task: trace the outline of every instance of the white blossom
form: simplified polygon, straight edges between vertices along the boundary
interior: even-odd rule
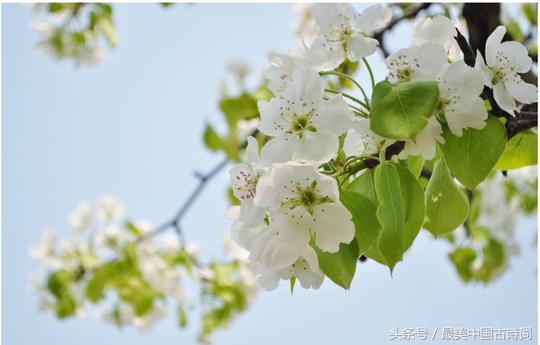
[[[258,105],[261,116],[261,122],[258,129],[264,134],[275,137],[262,148],[261,155],[270,161],[281,162],[292,160],[303,160],[315,162],[325,162],[332,158],[337,152],[339,145],[338,137],[346,131],[352,120],[353,115],[340,94],[327,99],[323,98],[324,94],[324,84],[317,72],[309,68],[302,68],[294,71],[292,80],[283,94],[268,101],[259,101]]]
[[[57,239],[55,235],[50,231],[45,231],[42,236],[39,242],[32,246],[31,246],[27,253],[32,257],[36,259],[41,260],[44,264],[48,266],[57,267],[61,265],[61,261],[57,254],[56,249]]]
[[[434,81],[438,79],[446,69],[448,65],[446,51],[441,45],[431,43],[427,43],[420,46],[414,46],[409,48],[401,49],[391,55],[385,60],[388,71],[387,80],[393,83],[408,81]]]
[[[112,221],[119,220],[123,216],[125,209],[122,203],[117,199],[114,196],[106,195],[98,198],[96,207],[98,216],[101,220]]]
[[[436,117],[431,117],[427,124],[417,135],[414,140],[409,140],[405,141],[404,149],[399,153],[398,158],[403,160],[409,156],[420,156],[427,160],[434,158],[436,151],[437,142],[444,143],[444,138],[441,136],[442,132],[442,128]]]
[[[313,4],[309,3],[293,3],[293,9],[297,16],[297,20],[293,23],[293,30],[300,41],[307,45],[311,45],[314,40],[316,36],[317,29],[316,24],[311,12],[312,10]]]
[[[68,222],[75,232],[83,232],[89,229],[92,225],[94,221],[94,211],[92,205],[85,203],[80,203],[72,213],[68,217]]]
[[[518,42],[513,41],[501,42],[507,30],[504,26],[498,26],[488,38],[486,44],[485,54],[486,62],[478,51],[477,53],[475,67],[483,73],[485,85],[493,89],[494,97],[498,105],[509,114],[514,115],[519,109],[515,101],[526,104],[537,102],[537,87],[532,84],[525,83],[522,79],[519,74],[528,72],[532,66],[532,60],[528,55],[527,47]]]
[[[351,127],[348,131],[343,145],[343,149],[347,157],[356,156],[367,156],[375,154],[379,152],[385,142],[385,138],[381,137],[373,132],[370,128],[369,119],[359,118],[355,118],[352,123]]]
[[[368,36],[377,30],[381,29],[391,20],[392,14],[391,10],[380,5],[376,5],[368,7],[362,13],[357,14],[350,4],[315,4],[312,9],[312,13],[318,28],[316,37],[309,49],[309,54],[318,70],[331,70],[337,67],[347,58],[351,61],[356,61],[372,54],[378,46],[378,41]]]
[[[320,249],[329,252],[338,252],[340,243],[349,243],[354,237],[355,232],[350,213],[340,202],[337,183],[333,178],[319,173],[315,167],[295,162],[290,162],[274,165],[271,172],[261,178],[258,184],[254,202],[256,206],[268,208],[270,216],[270,223],[269,227],[272,239],[279,243],[286,243],[290,248],[298,250],[295,257],[291,252],[287,259],[281,257],[281,263],[285,267],[293,263],[309,242],[311,236],[315,236],[315,242]]]
[[[439,15],[437,16],[423,18],[415,22],[412,33],[414,45],[419,46],[428,43],[433,43],[441,45],[446,50],[448,58],[452,61],[459,60],[461,51],[455,39],[456,34],[456,28],[453,22],[445,16]]]
[[[258,281],[265,290],[274,290],[278,285],[280,280],[289,280],[293,277],[297,278],[303,288],[311,288],[316,289],[320,287],[324,279],[324,275],[320,270],[316,253],[309,245],[300,254],[297,260],[289,266],[279,270],[273,270],[261,265],[254,265],[253,270],[258,277]]]
[[[458,136],[462,135],[463,129],[468,128],[482,129],[488,116],[484,103],[480,95],[483,89],[483,79],[481,73],[474,69],[468,66],[462,61],[457,61],[450,65],[440,79],[439,84],[439,92],[440,96],[439,107],[439,111],[443,112],[448,126],[452,133]]]

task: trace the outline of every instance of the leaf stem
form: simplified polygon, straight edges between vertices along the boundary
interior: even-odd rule
[[[329,89],[325,89],[325,92],[337,94],[341,94],[342,96],[347,98],[361,105],[367,110],[369,111],[369,106],[365,103],[353,96],[346,93],[342,92],[338,90]]]
[[[364,100],[364,101],[369,107],[369,100],[366,93],[364,89],[355,79],[348,75],[340,72],[334,71],[331,71],[327,72],[321,72],[320,75],[334,75],[348,80],[352,82],[361,92],[363,96]]]
[[[372,91],[374,90],[375,86],[375,82],[373,73],[371,68],[370,65],[365,57],[362,60],[366,66],[367,67],[371,82],[372,87]]]

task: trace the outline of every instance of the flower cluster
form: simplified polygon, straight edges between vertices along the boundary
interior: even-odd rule
[[[142,330],[148,330],[160,319],[165,316],[170,302],[178,306],[179,324],[183,326],[187,323],[187,308],[192,309],[193,305],[185,286],[187,281],[201,284],[201,295],[211,303],[204,307],[204,325],[200,334],[201,339],[207,340],[212,332],[226,324],[237,313],[244,310],[257,291],[256,279],[248,268],[244,254],[230,239],[223,241],[226,251],[231,260],[204,265],[198,261],[199,247],[194,243],[182,244],[174,233],[164,234],[159,240],[153,237],[156,228],[148,223],[123,221],[124,206],[113,196],[102,196],[94,203],[82,203],[67,217],[73,234],[69,239],[59,239],[51,232],[46,232],[40,242],[30,248],[29,254],[42,262],[42,274],[32,282],[31,288],[39,297],[40,310],[53,312],[60,318],[91,315],[99,317],[119,327],[132,325]],[[235,299],[222,297],[235,295]],[[229,316],[223,317],[224,311]]]
[[[319,265],[318,253],[337,253],[341,245],[351,243],[356,235],[351,213],[340,201],[340,183],[346,181],[340,174],[341,163],[364,158],[375,160],[383,149],[396,142],[396,138],[375,133],[370,122],[371,113],[370,102],[361,86],[349,76],[339,72],[342,65],[361,62],[372,72],[365,58],[376,51],[379,42],[371,36],[390,23],[393,11],[380,5],[371,6],[358,14],[350,4],[315,4],[309,9],[301,7],[302,22],[309,25],[308,32],[297,30],[301,36],[301,47],[288,54],[273,54],[265,74],[273,98],[257,102],[261,119],[257,130],[265,136],[248,138],[244,163],[231,168],[231,187],[240,204],[231,208],[226,216],[233,220],[232,238],[249,252],[250,264],[265,289],[276,289],[280,280],[298,280],[304,288],[318,288],[325,277]],[[464,62],[455,39],[456,29],[451,20],[442,15],[419,20],[413,27],[413,46],[397,51],[386,58],[387,82],[396,85],[418,82],[428,82],[439,87],[437,105],[413,137],[401,138],[403,149],[393,158],[399,160],[414,156],[429,160],[435,158],[437,143],[444,143],[443,129],[447,128],[454,136],[461,137],[466,129],[484,129],[488,115],[482,96],[484,86],[492,87],[498,104],[512,115],[519,109],[517,103],[531,103],[536,101],[536,87],[523,82],[518,75],[531,69],[531,61],[525,48],[517,42],[501,42],[505,28],[500,26],[491,36],[486,47],[487,67],[483,62],[483,57],[478,52],[476,67],[469,66]],[[332,75],[352,80],[364,94],[364,102],[334,89],[325,78]],[[344,96],[354,101],[355,105],[347,103]]]

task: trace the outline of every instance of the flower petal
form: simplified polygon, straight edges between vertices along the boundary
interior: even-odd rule
[[[317,113],[313,116],[312,120],[317,129],[322,128],[338,136],[344,133],[350,126],[354,117],[353,113],[341,95],[336,95],[326,100],[321,102],[317,109]]]
[[[300,160],[319,163],[327,162],[334,157],[338,150],[339,146],[339,140],[337,135],[329,132],[323,128],[318,128],[316,132],[305,131],[303,137],[298,140],[297,144],[292,153],[293,160]]]
[[[496,63],[495,67],[500,67],[504,69],[502,70],[520,73],[525,73],[530,70],[532,65],[532,61],[531,57],[529,57],[527,48],[522,44],[518,42],[514,41],[509,41],[501,43],[499,50],[499,55],[497,56]]]
[[[322,250],[328,252],[338,252],[340,243],[349,243],[354,239],[355,233],[354,225],[351,220],[351,214],[340,202],[335,202],[330,204],[323,204],[318,206],[315,210],[313,216],[313,220],[312,230],[316,235],[316,245]]]
[[[494,30],[488,38],[486,42],[485,50],[485,54],[487,65],[492,67],[496,66],[496,57],[500,47],[503,38],[506,33],[506,29],[504,25],[500,25]]]
[[[372,38],[366,37],[360,32],[354,32],[349,38],[347,42],[347,56],[349,60],[355,62],[374,53],[378,45],[378,41]]]
[[[265,144],[261,150],[261,157],[262,161],[267,162],[284,162],[290,160],[292,156],[292,152],[293,148],[299,139],[295,136],[285,135],[272,139]]]
[[[490,70],[487,66],[482,55],[481,55],[480,51],[477,51],[476,57],[475,64],[474,68],[478,71],[481,72],[484,80],[484,85],[489,86],[487,87],[492,87],[492,80],[493,76],[491,71]]]
[[[445,116],[450,130],[454,135],[459,136],[463,135],[463,129],[468,128],[482,129],[485,125],[485,120],[487,119],[488,115],[484,105],[484,102],[481,98],[477,97],[469,102],[464,103],[462,102],[458,103],[453,107],[445,111]]]
[[[381,29],[387,25],[390,21],[392,17],[392,9],[384,7],[378,4],[366,8],[362,13],[355,17],[351,20],[351,24],[354,29],[361,32],[370,33]]]
[[[409,156],[422,156],[424,159],[429,160],[435,156],[436,148],[436,141],[443,143],[444,141],[441,135],[442,129],[440,124],[434,116],[428,122],[428,124],[419,132],[414,140],[409,140],[405,142],[405,146],[402,152],[398,156],[399,159],[403,159]]]
[[[499,83],[493,86],[494,99],[499,106],[501,108],[510,114],[514,116],[514,112],[518,110],[516,104],[514,100],[506,88],[505,89],[504,83]]]
[[[513,73],[514,74],[507,75],[504,81],[504,85],[509,94],[516,100],[520,102],[520,103],[529,104],[533,103],[537,101],[538,91],[535,85],[524,82],[521,77],[517,74]]]
[[[263,134],[271,136],[279,136],[284,134],[290,127],[290,121],[284,116],[285,101],[277,97],[275,97],[268,101],[262,100],[258,102],[258,107],[260,114],[261,120],[258,128]]]

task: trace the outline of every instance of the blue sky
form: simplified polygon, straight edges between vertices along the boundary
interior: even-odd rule
[[[27,247],[38,240],[44,228],[51,228],[61,235],[67,235],[66,216],[80,200],[93,200],[100,194],[111,193],[124,200],[131,217],[160,223],[174,213],[194,184],[193,171],[210,169],[221,158],[204,150],[201,139],[205,121],[219,120],[216,104],[226,62],[240,56],[255,66],[262,66],[270,50],[285,51],[293,46],[294,38],[290,29],[294,16],[289,6],[276,4],[254,5],[177,5],[165,11],[156,5],[114,5],[120,43],[105,61],[92,68],[74,69],[71,63],[56,61],[35,49],[39,36],[28,28],[33,17],[30,7],[6,3],[2,7],[2,87],[3,221],[2,225],[3,339],[5,345],[34,345],[52,342],[56,344],[189,344],[195,342],[196,322],[186,331],[179,331],[172,315],[146,334],[134,329],[118,330],[98,319],[89,318],[60,321],[37,310],[37,299],[27,289],[29,275],[38,269],[38,263],[27,257]],[[496,282],[487,286],[462,284],[447,259],[448,246],[423,232],[402,264],[397,265],[393,280],[385,268],[372,262],[359,266],[351,291],[344,291],[327,281],[319,291],[297,289],[291,298],[287,284],[270,293],[261,293],[247,312],[236,319],[229,328],[214,335],[215,344],[327,344],[332,343],[385,344],[393,327],[427,327],[431,330],[444,327],[537,327],[537,295],[536,250],[531,247],[537,221],[521,220],[517,232],[523,253],[511,262],[512,269]],[[222,216],[228,206],[224,195],[228,174],[223,173],[211,182],[183,223],[187,238],[202,243],[206,257],[222,256],[220,241],[229,224]],[[396,48],[408,45],[407,28],[401,25],[388,41]],[[375,70],[380,80],[384,75],[384,69],[379,62]]]

